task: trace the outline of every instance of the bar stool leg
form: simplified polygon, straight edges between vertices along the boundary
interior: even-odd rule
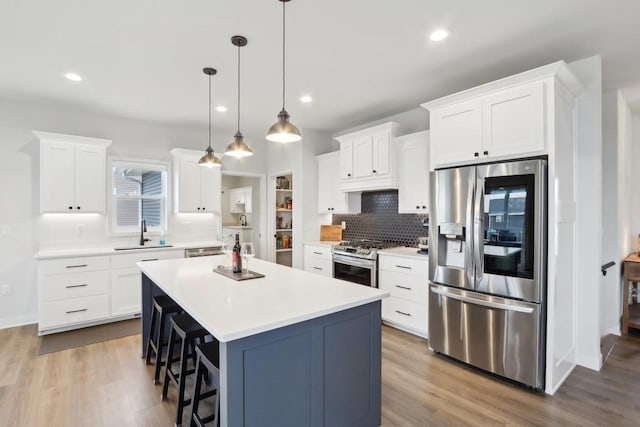
[[[176,426],[181,426],[184,406],[190,402],[184,400],[187,366],[187,362],[189,357],[188,352],[189,343],[187,339],[183,339],[182,342],[181,348],[180,367],[178,381],[178,393],[176,421]]]
[[[194,387],[192,395],[192,414],[190,418],[190,427],[199,427],[195,420],[196,416],[198,412],[199,402],[199,398],[201,390],[202,383],[202,379],[204,375],[203,366],[200,360],[200,356],[198,356],[197,359],[195,375],[196,375],[195,380]]]
[[[149,365],[150,363],[151,353],[152,347],[151,343],[154,338],[154,333],[157,314],[158,314],[155,305],[153,305],[152,310],[150,329],[149,337],[147,342],[146,353],[146,364]]]
[[[161,397],[161,400],[166,400],[167,396],[170,378],[169,377],[169,371],[171,368],[172,361],[174,348],[174,340],[175,342],[174,332],[173,328],[171,328],[169,336],[168,348],[167,353],[167,360],[165,366],[165,375]]]
[[[157,348],[156,357],[156,361],[154,379],[154,384],[158,384],[161,370],[162,360],[162,341],[164,333],[165,325],[165,316],[163,312],[160,315],[159,325],[157,333],[156,348]],[[170,357],[168,355],[167,359]]]

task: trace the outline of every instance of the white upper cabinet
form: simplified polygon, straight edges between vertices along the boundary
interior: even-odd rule
[[[398,188],[398,170],[396,152],[396,147],[391,144],[396,132],[397,125],[394,121],[382,124],[335,138],[340,142],[340,180],[339,185],[341,190],[347,192],[369,191],[379,189]]]
[[[318,168],[318,212],[322,214],[333,213],[360,213],[360,193],[346,193],[340,190],[339,186],[340,180],[340,176],[339,172],[341,167],[340,163],[341,153],[336,151],[328,154],[317,156]]]
[[[40,212],[45,213],[63,212],[84,213],[105,213],[106,187],[106,149],[112,142],[107,140],[41,132],[33,132],[40,139]]]
[[[429,131],[424,131],[396,138],[396,142],[398,146],[398,161],[401,166],[399,170],[398,209],[400,213],[428,213],[429,191]]]
[[[434,168],[536,156],[548,154],[549,136],[553,134],[556,93],[561,90],[561,86],[570,90],[579,85],[564,62],[558,62],[532,70],[423,104],[422,107],[430,111],[431,140],[430,145],[430,169]]]
[[[430,116],[430,123],[432,135],[431,150],[431,158],[433,163],[437,165],[470,160],[479,157],[482,143],[482,102],[478,98],[470,101],[458,103],[432,112]]]
[[[229,189],[229,207],[231,213],[252,213],[252,198],[253,196],[252,187],[240,187],[242,188]]]
[[[533,83],[523,85],[482,97],[483,123],[483,156],[499,156],[540,151],[545,150],[544,118],[545,111],[544,106],[544,84],[541,80]]]
[[[174,211],[180,213],[219,213],[221,209],[221,167],[208,168],[197,165],[202,153],[198,151],[179,149],[174,149],[170,151],[174,159]]]

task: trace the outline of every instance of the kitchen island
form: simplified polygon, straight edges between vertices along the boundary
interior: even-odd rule
[[[224,255],[198,258],[164,260],[138,263],[142,276],[142,351],[144,355],[148,333],[153,296],[167,294],[220,341],[221,426],[379,426],[381,394],[381,330],[380,299],[389,296],[387,292],[322,276],[260,260],[251,260],[250,269],[265,274],[264,278],[237,282],[212,271],[214,267],[228,262]]]

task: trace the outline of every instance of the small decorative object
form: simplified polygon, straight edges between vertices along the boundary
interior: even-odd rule
[[[289,199],[287,202],[287,209],[292,209],[292,199]]]
[[[640,256],[640,234],[638,235],[637,248],[637,255]]]

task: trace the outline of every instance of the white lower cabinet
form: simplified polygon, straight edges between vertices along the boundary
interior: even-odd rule
[[[165,250],[158,251],[146,251],[138,253],[124,253],[110,256],[96,256],[42,260],[38,262],[39,314],[39,335],[54,333],[132,317],[141,314],[141,273],[136,266],[136,262],[183,257],[183,250]]]
[[[333,277],[333,268],[331,247],[328,245],[320,245],[304,244],[304,270],[310,272],[328,277]]]
[[[379,285],[380,289],[388,291],[390,296],[382,300],[382,320],[391,326],[427,338],[428,330],[427,326],[428,312],[428,259],[403,257],[385,254],[379,254]]]

